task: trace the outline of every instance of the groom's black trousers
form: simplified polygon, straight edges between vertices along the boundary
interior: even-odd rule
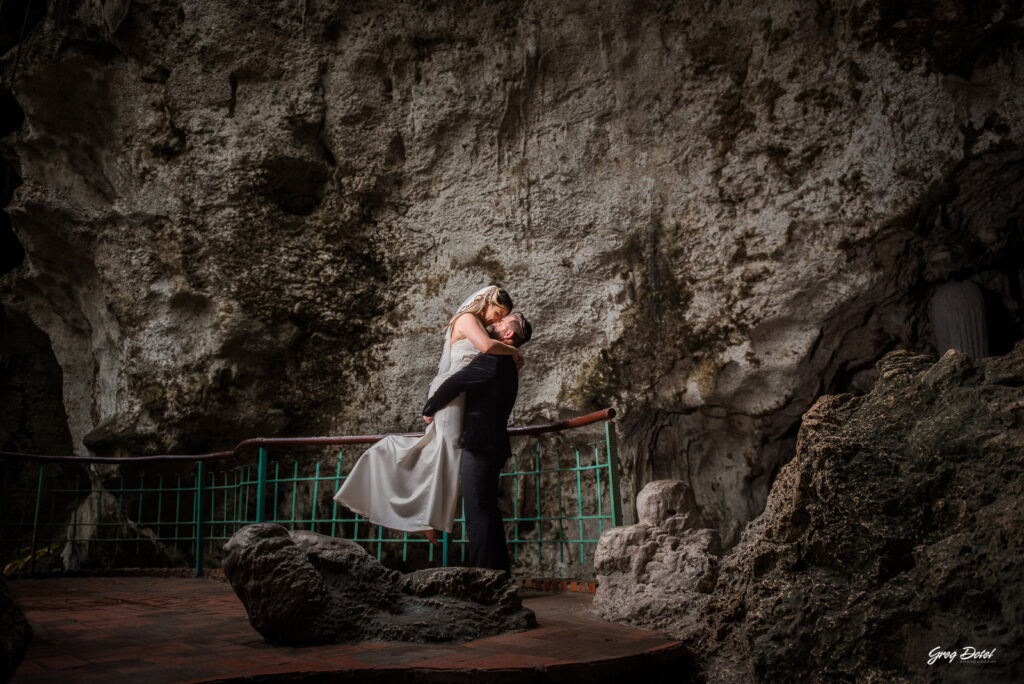
[[[510,575],[510,567],[502,516],[498,506],[499,481],[500,473],[506,459],[504,456],[482,455],[463,449],[461,460],[461,479],[469,544],[468,555],[468,565],[504,571]]]

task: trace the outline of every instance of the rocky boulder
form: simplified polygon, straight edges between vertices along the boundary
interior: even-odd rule
[[[245,606],[252,625],[269,643],[304,645],[363,639],[410,641],[464,641],[537,626],[533,612],[522,607],[515,587],[501,572],[475,568],[438,568],[403,574],[387,569],[355,542],[306,531],[289,531],[280,525],[265,523],[243,527],[225,544],[223,567],[227,578]]]
[[[784,467],[772,489],[765,512],[746,528],[736,549],[723,560],[717,586],[696,621],[685,615],[687,604],[680,603],[672,632],[687,640],[702,663],[709,682],[796,681],[916,681],[939,679],[947,681],[1020,681],[1024,671],[1024,548],[1020,534],[1024,519],[1024,342],[1006,356],[976,360],[952,350],[939,359],[895,351],[878,363],[879,381],[870,394],[823,396],[803,418],[796,458]]]
[[[601,537],[595,561],[600,583],[594,606],[603,617],[664,630],[688,643],[709,682],[844,681],[1021,681],[1024,674],[1024,546],[1019,533],[1024,521],[1024,342],[1007,356],[977,360],[950,350],[940,360],[907,352],[890,352],[877,366],[880,380],[868,395],[823,396],[803,417],[796,458],[782,469],[771,490],[766,510],[745,528],[738,546],[722,558],[714,532],[703,529],[687,504],[693,497],[682,482],[651,482],[637,498],[640,524],[608,530]]]

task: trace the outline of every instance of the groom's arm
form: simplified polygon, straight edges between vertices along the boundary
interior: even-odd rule
[[[480,353],[467,366],[450,376],[435,392],[428,400],[421,414],[426,417],[431,417],[442,408],[446,406],[460,394],[472,387],[493,381],[497,375],[499,361],[504,357]]]

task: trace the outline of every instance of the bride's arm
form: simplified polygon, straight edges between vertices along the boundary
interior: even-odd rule
[[[480,352],[495,355],[509,355],[515,357],[520,357],[517,348],[494,339],[489,336],[477,317],[471,313],[465,313],[457,319],[452,330],[459,332],[469,339]]]

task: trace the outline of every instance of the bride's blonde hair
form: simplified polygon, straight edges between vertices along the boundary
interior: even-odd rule
[[[488,306],[492,304],[504,308],[510,312],[514,306],[509,294],[501,287],[493,285],[486,288],[478,294],[467,304],[461,308],[455,313],[446,326],[446,331],[452,327],[458,317],[465,313],[472,313],[481,319]]]

